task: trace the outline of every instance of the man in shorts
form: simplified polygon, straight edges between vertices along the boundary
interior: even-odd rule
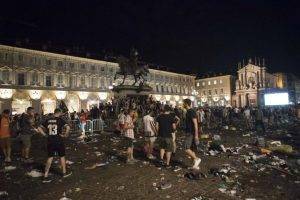
[[[146,144],[145,143],[145,148],[147,152],[147,158],[151,160],[155,159],[155,157],[153,155],[153,151],[154,143],[156,139],[156,130],[155,121],[153,116],[154,114],[152,110],[149,110],[145,116],[143,117],[144,133],[145,140]]]
[[[54,115],[44,121],[41,128],[40,126],[40,131],[45,134],[43,129],[45,129],[48,136],[47,141],[47,147],[48,157],[45,168],[44,179],[43,183],[44,182],[46,183],[51,181],[48,176],[49,170],[51,166],[53,159],[54,156],[59,156],[60,158],[61,165],[62,169],[62,175],[64,179],[72,174],[71,172],[67,173],[66,170],[65,149],[64,140],[68,135],[70,130],[69,126],[61,116],[62,115],[62,111],[58,108],[54,110]],[[65,130],[65,133],[63,133],[63,130]]]
[[[164,156],[166,156],[166,168],[169,168],[170,166],[171,155],[174,149],[173,145],[173,141],[172,134],[176,128],[175,119],[173,115],[171,113],[171,108],[169,105],[165,105],[164,108],[164,112],[157,117],[157,123],[156,128],[158,131],[158,140],[160,151],[160,158],[162,163],[164,159]]]
[[[134,110],[129,110],[126,116],[125,120],[124,131],[124,135],[126,143],[127,151],[127,163],[130,164],[134,164],[136,161],[133,156],[134,142]]]
[[[5,162],[11,162],[11,150],[10,133],[10,120],[9,116],[10,114],[10,110],[7,109],[3,111],[1,116],[0,119],[0,145],[5,157]]]
[[[35,121],[34,112],[34,108],[32,107],[28,107],[26,113],[23,113],[20,117],[20,136],[19,136],[22,143],[22,150],[21,155],[22,153],[22,158],[26,164],[32,162],[32,159],[29,158],[29,156],[31,145],[31,139],[33,134],[38,132],[38,131],[35,127]]]
[[[195,155],[197,154],[192,150],[193,148],[196,149],[199,144],[198,126],[197,117],[196,111],[192,109],[191,104],[191,100],[189,99],[184,99],[183,104],[183,105],[186,110],[186,128],[185,133],[186,131],[185,146],[185,151],[193,160],[193,164],[192,169],[199,169],[199,164],[201,163],[201,159]]]

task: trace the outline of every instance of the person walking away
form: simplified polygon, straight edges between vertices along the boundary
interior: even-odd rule
[[[134,158],[133,154],[134,144],[134,112],[133,110],[129,110],[128,114],[126,115],[124,129],[124,135],[126,143],[127,151],[127,163],[129,164],[133,164],[137,161]]]
[[[249,106],[245,107],[244,114],[243,112],[244,116],[247,130],[251,130],[251,126],[252,128],[251,123],[251,113],[249,107],[247,107]]]
[[[177,129],[180,125],[180,119],[176,114],[174,111],[170,111],[172,112],[170,113],[173,118],[175,122],[175,127],[173,132],[172,133],[173,147],[173,151],[171,152],[175,155],[177,147],[176,142],[176,137]]]
[[[0,117],[0,145],[2,150],[5,157],[5,162],[10,163],[11,161],[11,144],[10,139],[11,135],[10,124],[10,120],[9,116],[10,114],[10,110],[7,109],[3,111],[1,116]]]
[[[157,133],[156,126],[155,127],[154,113],[152,110],[148,110],[146,115],[143,118],[144,133],[145,139],[145,147],[147,154],[147,158],[151,160],[155,159],[155,157],[153,155],[154,141],[155,143]]]
[[[264,134],[265,132],[265,128],[264,124],[263,119],[264,118],[262,109],[259,107],[258,107],[256,111],[255,120],[256,118],[256,131],[262,130],[263,132]]]
[[[35,127],[35,121],[34,112],[34,108],[32,107],[28,107],[25,114],[24,112],[19,119],[20,121],[20,139],[22,143],[22,150],[21,155],[22,153],[22,158],[26,164],[32,162],[32,159],[30,158],[29,157],[31,145],[31,139],[34,133],[37,133],[38,131]]]
[[[158,140],[160,151],[160,157],[162,165],[164,162],[164,156],[166,156],[166,160],[165,164],[166,168],[169,168],[170,166],[171,155],[174,148],[173,145],[173,141],[172,134],[176,128],[175,120],[173,115],[170,114],[171,110],[171,108],[169,105],[165,105],[164,108],[164,112],[157,117],[156,129],[158,130]]]
[[[82,133],[81,138],[85,138],[86,137],[85,130],[87,119],[87,115],[84,111],[83,109],[80,114],[80,118],[79,116],[80,121],[81,133]]]
[[[191,100],[189,99],[184,99],[183,104],[184,108],[187,110],[186,115],[186,126],[185,130],[186,134],[185,143],[185,151],[189,157],[190,156],[193,160],[193,164],[192,168],[197,170],[199,169],[199,165],[201,162],[201,160],[196,154],[193,150],[194,149],[196,149],[199,144],[198,125],[196,112],[191,107]]]
[[[71,172],[67,173],[66,169],[65,148],[64,142],[64,138],[68,137],[69,132],[70,128],[66,121],[62,118],[62,111],[58,108],[54,110],[54,115],[43,122],[42,126],[39,127],[40,132],[44,134],[46,133],[48,135],[47,140],[47,146],[48,158],[46,162],[44,177],[43,183],[51,182],[51,179],[48,177],[50,168],[53,160],[53,157],[58,155],[60,157],[60,161],[62,169],[62,177],[65,178],[71,175],[73,173]],[[45,128],[45,133],[44,131]]]

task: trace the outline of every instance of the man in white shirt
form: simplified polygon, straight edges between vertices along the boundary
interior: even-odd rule
[[[251,113],[249,107],[245,107],[244,114],[243,112],[245,119],[246,127],[248,130],[251,129]]]
[[[145,116],[143,117],[144,133],[145,139],[146,145],[145,143],[145,148],[147,152],[147,158],[153,160],[151,159],[155,159],[155,158],[152,153],[153,153],[153,149],[155,140],[156,140],[156,136],[157,132],[155,126],[155,121],[153,117],[154,114],[153,111],[149,110]]]

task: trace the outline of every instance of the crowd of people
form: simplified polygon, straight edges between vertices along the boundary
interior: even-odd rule
[[[97,119],[101,118],[104,122],[111,118],[115,120],[114,126],[117,131],[122,137],[127,150],[127,163],[132,164],[136,162],[134,155],[134,151],[135,137],[137,133],[142,133],[144,137],[146,157],[151,160],[157,159],[161,165],[167,168],[171,168],[171,157],[176,152],[177,148],[176,136],[180,133],[185,132],[184,151],[192,160],[191,169],[198,170],[201,160],[197,151],[200,135],[208,132],[221,130],[222,128],[230,126],[244,126],[247,131],[257,131],[257,133],[266,133],[266,130],[272,127],[276,127],[286,120],[293,120],[297,117],[295,107],[291,106],[281,107],[273,108],[275,107],[246,107],[242,108],[220,107],[202,107],[194,108],[190,99],[184,99],[182,107],[172,106],[156,101],[151,97],[138,96],[138,97],[132,96],[118,99],[114,99],[111,103],[101,104],[98,107],[94,106],[91,110],[71,113],[66,112],[64,108],[58,108],[52,113],[45,116],[34,113],[34,108],[30,107],[21,115],[12,117],[10,111],[6,109],[2,113],[0,120],[0,142],[6,163],[11,163],[11,137],[16,137],[22,143],[21,157],[23,162],[28,163],[33,162],[30,156],[31,140],[33,134],[40,134],[47,137],[47,146],[48,158],[45,165],[44,182],[50,182],[48,174],[54,156],[60,157],[63,177],[67,177],[72,174],[66,171],[65,148],[64,140],[70,134],[70,121],[77,121],[81,128],[82,137],[85,138],[85,127],[88,119]],[[160,150],[157,156],[153,154],[155,145]]]

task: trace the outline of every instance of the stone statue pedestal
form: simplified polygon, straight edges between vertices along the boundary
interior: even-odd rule
[[[120,86],[115,86],[112,91],[114,92],[114,96],[117,97],[137,96],[149,96],[150,94],[153,90],[150,86],[146,85],[141,86],[123,85],[118,85]]]

